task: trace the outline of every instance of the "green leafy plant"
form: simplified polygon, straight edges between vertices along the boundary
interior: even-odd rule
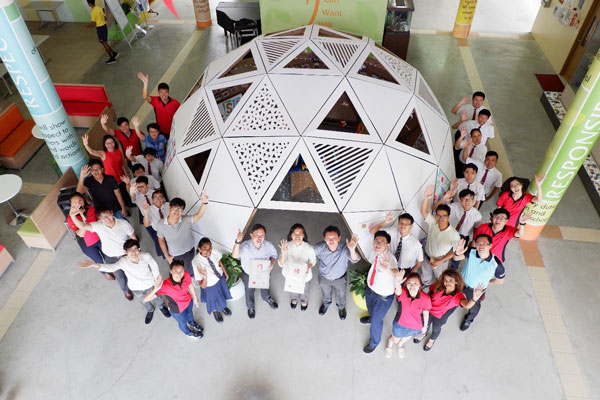
[[[350,291],[358,296],[365,297],[365,291],[367,284],[367,279],[368,269],[364,269],[362,270],[348,270],[349,276],[349,281]]]
[[[239,261],[231,256],[231,253],[224,253],[221,259],[221,261],[227,272],[228,276],[227,284],[229,288],[233,287],[241,278],[242,274],[242,269]]]

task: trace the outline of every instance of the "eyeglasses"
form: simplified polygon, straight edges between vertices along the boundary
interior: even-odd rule
[[[450,218],[448,217],[450,216],[446,215],[435,214],[435,218],[440,219],[445,219]]]
[[[492,245],[489,243],[476,242],[475,245],[479,247],[487,247]]]
[[[501,220],[506,220],[509,219],[504,216],[500,215],[496,215],[492,217],[494,218],[492,219]]]
[[[375,239],[374,244],[384,246],[388,243],[384,240],[376,240]]]
[[[98,172],[102,170],[101,168],[93,168],[89,170],[92,172]]]
[[[183,208],[181,207],[174,207],[170,209],[173,211],[178,212],[182,212],[183,210]]]

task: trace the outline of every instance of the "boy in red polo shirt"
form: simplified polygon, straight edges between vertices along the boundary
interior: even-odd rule
[[[142,97],[154,108],[156,120],[160,128],[160,131],[168,137],[170,133],[173,117],[180,105],[178,101],[169,96],[169,88],[168,84],[163,82],[158,84],[158,96],[148,96],[148,75],[145,75],[139,71],[138,78],[143,82]]]
[[[490,252],[498,258],[502,262],[504,262],[505,249],[509,241],[513,238],[518,238],[523,235],[526,222],[530,217],[530,214],[522,214],[520,218],[518,231],[515,227],[506,224],[510,217],[510,213],[505,209],[500,207],[494,210],[491,215],[491,222],[487,224],[481,224],[476,230],[473,236],[474,238],[482,234],[489,235],[492,239]],[[474,240],[470,243],[470,247],[474,247]]]

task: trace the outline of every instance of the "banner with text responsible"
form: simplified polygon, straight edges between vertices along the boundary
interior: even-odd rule
[[[44,137],[45,141],[60,169],[64,172],[71,166],[78,176],[83,164],[87,161],[87,157],[66,114],[65,110],[30,34],[19,10],[14,0],[0,0],[0,56],[16,87],[36,124]]]
[[[381,43],[383,36],[388,0],[260,0],[260,5],[262,32],[267,33],[295,28],[303,25],[316,24],[348,32],[366,36]]]
[[[533,213],[527,224],[539,227],[546,224],[555,209],[600,135],[600,86],[599,82],[600,74],[600,51],[596,56],[574,98],[573,102],[569,108],[538,169],[538,173],[545,173],[546,177],[542,185],[543,201],[536,204],[530,203],[524,211]],[[530,192],[536,190],[534,185],[530,185]]]

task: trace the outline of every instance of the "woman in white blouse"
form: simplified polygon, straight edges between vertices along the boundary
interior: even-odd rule
[[[227,306],[226,301],[232,298],[226,282],[228,278],[228,274],[221,261],[222,254],[216,250],[212,250],[212,243],[208,238],[204,237],[200,241],[198,245],[198,252],[192,261],[195,278],[199,283],[201,288],[201,301],[206,303],[208,314],[212,313],[218,323],[223,323],[223,313],[227,316],[232,315],[231,311]]]
[[[304,279],[304,293],[299,293],[291,292],[291,308],[295,309],[300,300],[301,306],[301,311],[305,311],[308,305],[310,290],[310,281],[312,278],[312,268],[316,263],[316,254],[313,246],[307,242],[307,236],[305,228],[301,224],[297,223],[290,228],[287,239],[282,239],[279,245],[281,252],[278,259],[279,264],[282,269],[282,273],[286,280],[286,289],[287,291],[289,282],[296,278],[300,279]]]

